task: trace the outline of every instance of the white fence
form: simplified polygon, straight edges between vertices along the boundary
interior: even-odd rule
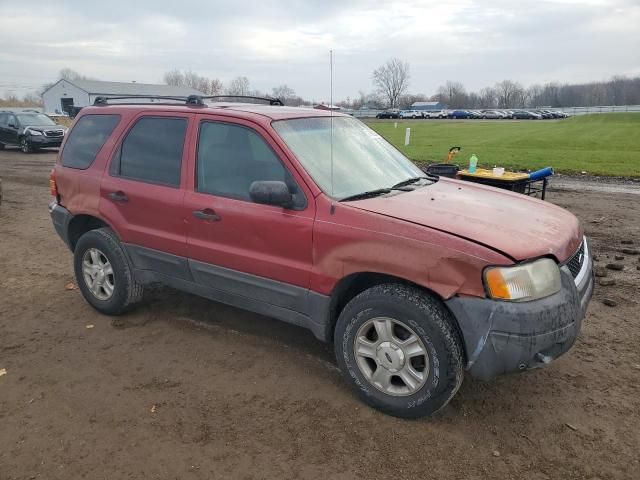
[[[627,113],[631,112],[636,113],[640,113],[640,105],[626,105],[622,106],[603,106],[581,107],[550,108],[549,110],[561,111],[570,115],[578,115],[596,113]]]

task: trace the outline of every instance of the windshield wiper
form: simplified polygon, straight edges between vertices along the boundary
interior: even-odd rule
[[[392,191],[392,188],[382,188],[363,192],[345,197],[339,200],[340,202],[347,201],[357,200],[362,199],[369,198],[389,193]]]
[[[391,187],[393,189],[410,185],[424,179],[431,180],[429,177],[425,176],[422,176],[418,177],[413,177],[397,183]]]

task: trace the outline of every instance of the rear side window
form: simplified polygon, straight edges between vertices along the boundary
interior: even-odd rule
[[[87,169],[93,162],[97,154],[113,131],[120,119],[120,115],[93,115],[89,114],[81,117],[70,132],[61,157],[63,166],[78,169]]]
[[[116,159],[117,163],[111,171],[116,175],[136,180],[173,186],[179,186],[184,142],[187,125],[187,118],[146,117],[138,120],[128,133],[119,150],[119,158]]]

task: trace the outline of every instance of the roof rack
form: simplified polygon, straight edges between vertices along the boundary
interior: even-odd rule
[[[188,97],[180,96],[167,96],[145,95],[130,95],[128,96],[107,97],[105,96],[97,96],[94,101],[93,105],[99,106],[100,105],[108,105],[108,100],[116,100],[139,99],[164,100],[172,100],[178,102],[182,102],[186,103]]]
[[[242,95],[217,95],[211,96],[191,95],[187,97],[181,96],[167,96],[145,95],[130,95],[128,96],[121,96],[113,97],[99,96],[95,98],[93,105],[98,106],[108,105],[110,100],[148,99],[155,100],[168,100],[185,103],[187,105],[202,106],[206,105],[204,100],[215,99],[235,98],[242,99],[259,100],[269,102],[269,105],[276,106],[284,106],[284,103],[280,99],[271,97],[250,96]]]
[[[275,106],[284,106],[284,104],[279,98],[245,95],[220,95],[206,96],[192,95],[187,98],[187,104],[205,105],[204,100],[213,99],[235,98],[242,99],[259,100],[269,102],[270,105]]]

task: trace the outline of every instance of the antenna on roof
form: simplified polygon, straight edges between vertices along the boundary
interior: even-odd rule
[[[330,114],[330,163],[331,189],[331,197],[334,193],[334,182],[333,159],[333,52],[331,48],[330,52],[330,102],[329,106]]]

